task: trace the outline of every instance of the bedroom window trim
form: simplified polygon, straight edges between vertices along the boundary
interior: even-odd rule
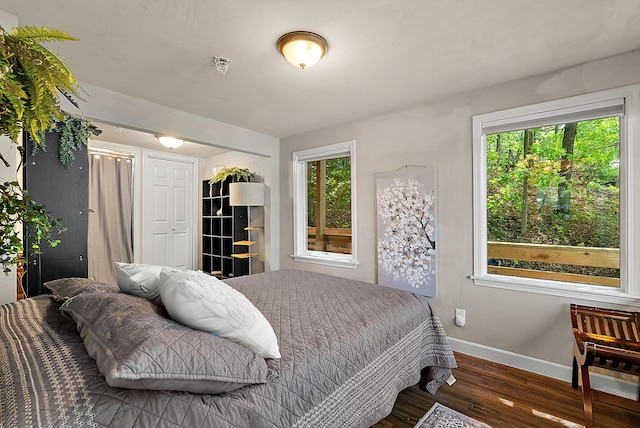
[[[290,256],[296,261],[300,262],[313,263],[331,266],[356,269],[358,265],[357,259],[356,214],[356,187],[355,183],[356,165],[355,140],[293,152],[293,194],[294,216],[294,254]],[[351,197],[351,254],[343,254],[308,250],[307,213],[307,162],[348,156],[350,159]]]
[[[592,301],[640,306],[640,267],[637,262],[640,258],[640,85],[626,87],[473,116],[473,156],[474,256],[474,269],[471,278],[476,285],[565,297]],[[620,118],[620,287],[616,288],[521,277],[492,274],[487,273],[487,167],[486,134],[535,127],[545,124],[556,123],[558,119],[601,117],[612,112]]]

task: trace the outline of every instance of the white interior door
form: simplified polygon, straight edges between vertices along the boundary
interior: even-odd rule
[[[143,168],[142,227],[142,263],[188,269],[194,269],[195,239],[196,224],[194,215],[196,202],[195,194],[194,162],[167,159],[146,154]]]

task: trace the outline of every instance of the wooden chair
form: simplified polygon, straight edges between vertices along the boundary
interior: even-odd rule
[[[591,389],[589,374],[589,367],[591,366],[640,376],[640,312],[630,312],[598,308],[571,304],[571,316],[575,340],[573,356],[572,388],[578,388],[578,366],[581,372],[585,427],[593,428],[593,400],[598,401],[629,409],[636,412],[640,412],[640,401],[636,401],[615,395]]]

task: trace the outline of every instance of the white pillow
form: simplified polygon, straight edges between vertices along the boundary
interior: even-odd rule
[[[264,316],[244,295],[218,279],[202,272],[173,270],[169,268],[163,268],[160,277],[159,286],[161,299],[166,310],[173,319],[192,328],[209,332],[228,339],[246,347],[264,358],[280,358],[280,354],[276,336],[272,327]]]
[[[148,299],[153,299],[159,295],[159,290],[158,285],[160,273],[162,270],[162,266],[116,262],[116,278],[118,286],[122,292]]]

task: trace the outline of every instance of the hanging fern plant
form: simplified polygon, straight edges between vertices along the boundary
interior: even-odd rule
[[[59,93],[68,98],[77,108],[77,103],[73,100],[72,95],[78,96],[79,83],[68,67],[58,56],[41,45],[41,42],[78,40],[61,31],[39,27],[18,27],[7,33],[0,25],[0,135],[7,134],[15,144],[22,129],[26,130],[37,146],[43,143],[44,132],[53,127],[52,117],[62,121],[63,117],[59,103]]]
[[[60,132],[59,149],[59,161],[68,169],[73,163],[75,159],[75,151],[88,144],[88,140],[90,132],[89,129],[90,122],[86,119],[65,115],[65,119],[56,123],[55,131]]]

